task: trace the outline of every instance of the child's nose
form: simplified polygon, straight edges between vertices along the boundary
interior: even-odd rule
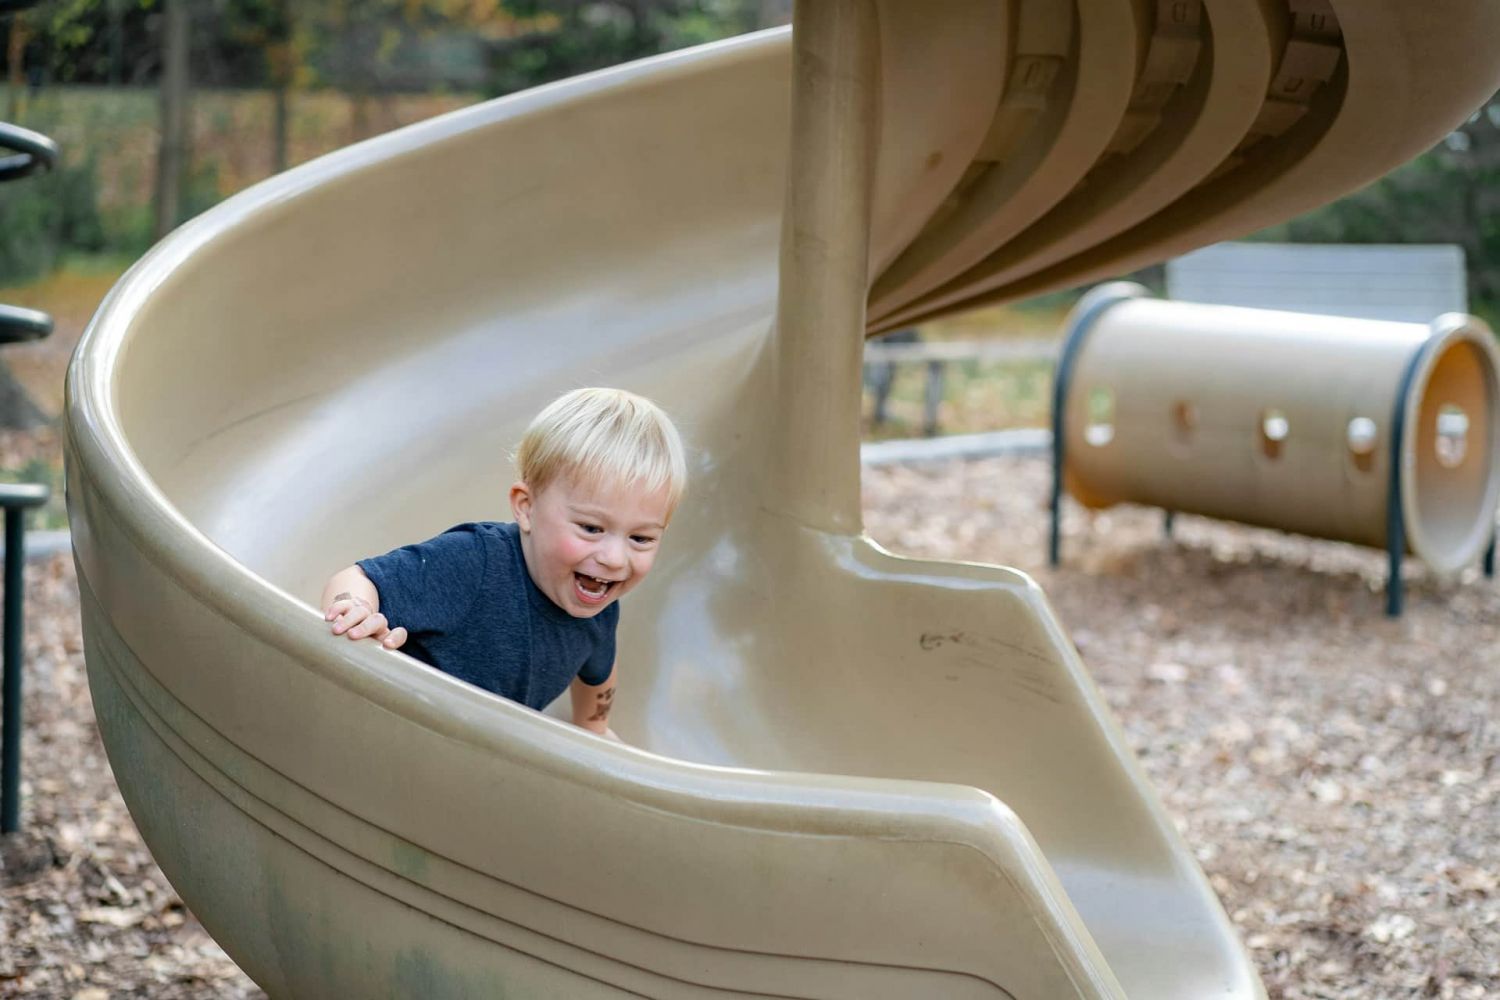
[[[625,563],[626,556],[624,540],[614,536],[610,536],[602,541],[596,553],[596,559],[603,565],[610,568],[622,567]]]

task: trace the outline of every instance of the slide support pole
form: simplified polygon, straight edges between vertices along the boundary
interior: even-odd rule
[[[780,289],[772,354],[775,400],[771,442],[774,485],[766,505],[813,529],[855,535],[861,530],[859,441],[870,222],[872,208],[879,77],[878,24],[873,0],[799,0],[793,15],[793,103],[788,183],[780,255]]]

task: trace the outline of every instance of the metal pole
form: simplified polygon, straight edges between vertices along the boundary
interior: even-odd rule
[[[923,434],[928,437],[936,436],[938,430],[940,406],[944,393],[944,362],[936,360],[927,362],[926,383],[924,405],[924,421]]]
[[[24,508],[7,507],[5,513],[5,542],[3,636],[3,762],[0,767],[3,777],[3,791],[0,795],[0,833],[9,834],[18,831],[20,823],[20,767],[22,724],[23,599],[24,593]]]
[[[26,510],[47,500],[50,490],[43,484],[0,484],[0,502],[5,508],[4,603],[0,658],[4,676],[0,681],[0,784],[0,834],[16,833],[20,825],[20,765],[22,734],[23,607],[24,597],[24,535]],[[0,181],[14,180],[54,166],[59,154],[55,143],[45,136],[13,125],[0,124],[0,149],[16,155],[0,156]],[[52,318],[41,312],[0,305],[0,344],[46,337],[53,331]],[[11,14],[33,5],[37,0],[0,0],[0,12]]]
[[[1388,555],[1388,574],[1386,616],[1393,618],[1399,617],[1402,613],[1404,596],[1401,571],[1405,541],[1402,530],[1398,527],[1390,530],[1387,543]]]

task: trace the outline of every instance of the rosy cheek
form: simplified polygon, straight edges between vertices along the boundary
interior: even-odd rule
[[[565,535],[558,545],[558,554],[560,559],[570,565],[574,564],[585,558],[590,548],[590,544],[587,540]]]

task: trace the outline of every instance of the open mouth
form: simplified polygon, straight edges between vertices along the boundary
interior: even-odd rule
[[[574,572],[575,591],[582,601],[589,604],[597,604],[608,600],[620,581],[612,581]]]

